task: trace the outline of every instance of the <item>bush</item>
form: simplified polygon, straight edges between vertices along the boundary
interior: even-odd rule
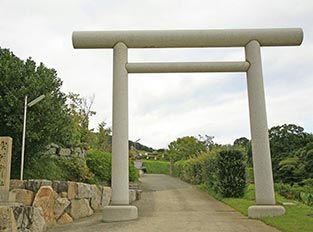
[[[102,151],[96,150],[91,150],[88,154],[86,159],[87,165],[92,172],[94,173],[95,177],[95,179],[99,182],[106,182],[110,183],[111,181],[111,164],[112,156],[110,153]]]
[[[170,163],[166,161],[157,161],[149,160],[145,160],[143,161],[143,165],[146,169],[147,174],[148,173],[159,174],[165,174],[169,175],[170,173]]]
[[[36,156],[39,158],[34,159],[30,165],[28,165],[29,168],[25,169],[25,179],[36,179],[59,180],[68,180],[73,181],[90,183],[94,183],[94,175],[89,169],[86,164],[85,159],[75,156],[71,156],[63,158],[55,156],[47,155]]]
[[[51,155],[43,155],[33,160],[32,160],[31,164],[25,166],[24,175],[24,179],[36,179],[57,180],[66,180],[67,178],[67,174],[58,163],[58,159],[56,156],[55,158],[50,156]]]
[[[111,153],[99,150],[93,150],[89,151],[86,159],[87,163],[87,164],[90,169],[95,175],[95,179],[99,182],[111,182],[111,169],[112,157]],[[138,171],[134,166],[133,162],[129,161],[129,181],[138,181],[139,177],[139,175]]]
[[[91,172],[86,163],[86,159],[78,157],[73,155],[73,156],[61,158],[58,159],[58,162],[66,174],[66,180],[80,182],[91,183],[95,183],[94,174]]]
[[[246,184],[246,161],[245,156],[242,151],[234,148],[222,147],[224,148],[217,148],[211,151],[207,152],[196,158],[175,162],[173,168],[173,174],[179,177],[183,180],[195,184],[203,183],[209,188],[224,197],[239,197],[243,196]]]
[[[239,150],[233,149],[227,149],[218,153],[216,157],[216,168],[217,184],[218,192],[222,194],[225,197],[243,197],[246,184],[246,166],[245,157],[243,153]]]
[[[278,183],[280,184],[275,184],[275,188],[278,193],[282,196],[289,199],[293,199],[301,202],[307,205],[312,206],[313,206],[313,186],[310,185],[312,181],[311,179],[307,179],[309,180],[303,182],[307,183],[306,182],[309,184],[302,186],[297,185],[299,184],[294,184],[292,187],[290,184]]]

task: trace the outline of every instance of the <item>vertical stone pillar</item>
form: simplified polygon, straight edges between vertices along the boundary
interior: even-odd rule
[[[135,206],[129,205],[129,162],[128,147],[129,149],[128,140],[128,73],[126,69],[128,49],[124,43],[119,42],[114,46],[113,55],[113,117],[112,140],[112,197],[111,206],[104,207],[103,212],[103,221],[106,222],[123,221],[138,219],[138,210]]]
[[[12,146],[12,138],[10,137],[0,137],[0,202],[8,202],[9,200],[9,196],[10,176],[11,166]]]
[[[279,215],[284,213],[284,208],[275,205],[275,198],[270,151],[267,121],[265,99],[261,59],[260,44],[255,40],[248,42],[245,48],[246,60],[250,63],[250,67],[247,73],[248,96],[249,104],[250,123],[252,146],[254,176],[256,196],[256,202],[257,206],[250,207],[248,211],[249,216],[254,218],[258,217]],[[273,206],[275,207],[268,207]]]
[[[114,46],[113,57],[113,112],[112,145],[112,205],[129,205],[129,168],[128,164],[129,160],[128,151],[129,146],[128,143],[128,73],[126,69],[126,65],[128,60],[128,48],[124,43],[120,42]]]

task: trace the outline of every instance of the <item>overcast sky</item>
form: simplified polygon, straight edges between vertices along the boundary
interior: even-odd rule
[[[62,91],[78,93],[87,98],[95,94],[94,109],[98,114],[91,119],[91,128],[97,128],[98,123],[105,120],[111,127],[112,121],[112,50],[74,50],[71,41],[71,33],[76,30],[148,30],[183,29],[213,29],[301,27],[304,31],[304,43],[299,47],[274,47],[262,48],[262,57],[268,120],[269,127],[286,123],[293,123],[304,127],[307,132],[313,132],[313,70],[313,0],[307,0],[221,0],[217,1],[203,0],[52,0],[0,0],[0,47],[9,49],[22,59],[33,58],[37,63],[42,62],[49,68],[55,68],[63,82]],[[129,134],[131,140],[141,139],[141,143],[156,148],[167,147],[168,143],[179,137],[190,135],[207,134],[215,137],[214,141],[218,143],[233,143],[234,139],[244,136],[250,138],[247,91],[245,74],[209,74],[129,74]],[[243,48],[217,48],[203,49],[137,49],[129,50],[129,61],[241,61],[245,59]]]

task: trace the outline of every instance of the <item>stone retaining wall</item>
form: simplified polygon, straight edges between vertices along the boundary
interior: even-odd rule
[[[83,183],[67,181],[30,180],[26,181],[15,180],[11,180],[10,185],[10,198],[15,199],[16,202],[7,207],[12,208],[18,231],[37,232],[44,231],[48,228],[56,224],[61,224],[72,223],[74,220],[92,215],[93,213],[102,209],[106,206],[110,204],[111,198],[111,188],[106,186],[92,185]],[[131,189],[129,192],[130,203],[140,198],[140,190]]]

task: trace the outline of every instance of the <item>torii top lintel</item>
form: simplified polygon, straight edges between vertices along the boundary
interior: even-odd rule
[[[300,28],[275,28],[271,29],[241,29],[195,30],[164,30],[142,31],[75,31],[72,35],[72,40],[74,48],[113,48],[118,42],[122,42],[129,48],[171,48],[194,47],[243,47],[253,40],[257,40],[261,46],[297,46],[301,44],[303,40],[303,30]]]

